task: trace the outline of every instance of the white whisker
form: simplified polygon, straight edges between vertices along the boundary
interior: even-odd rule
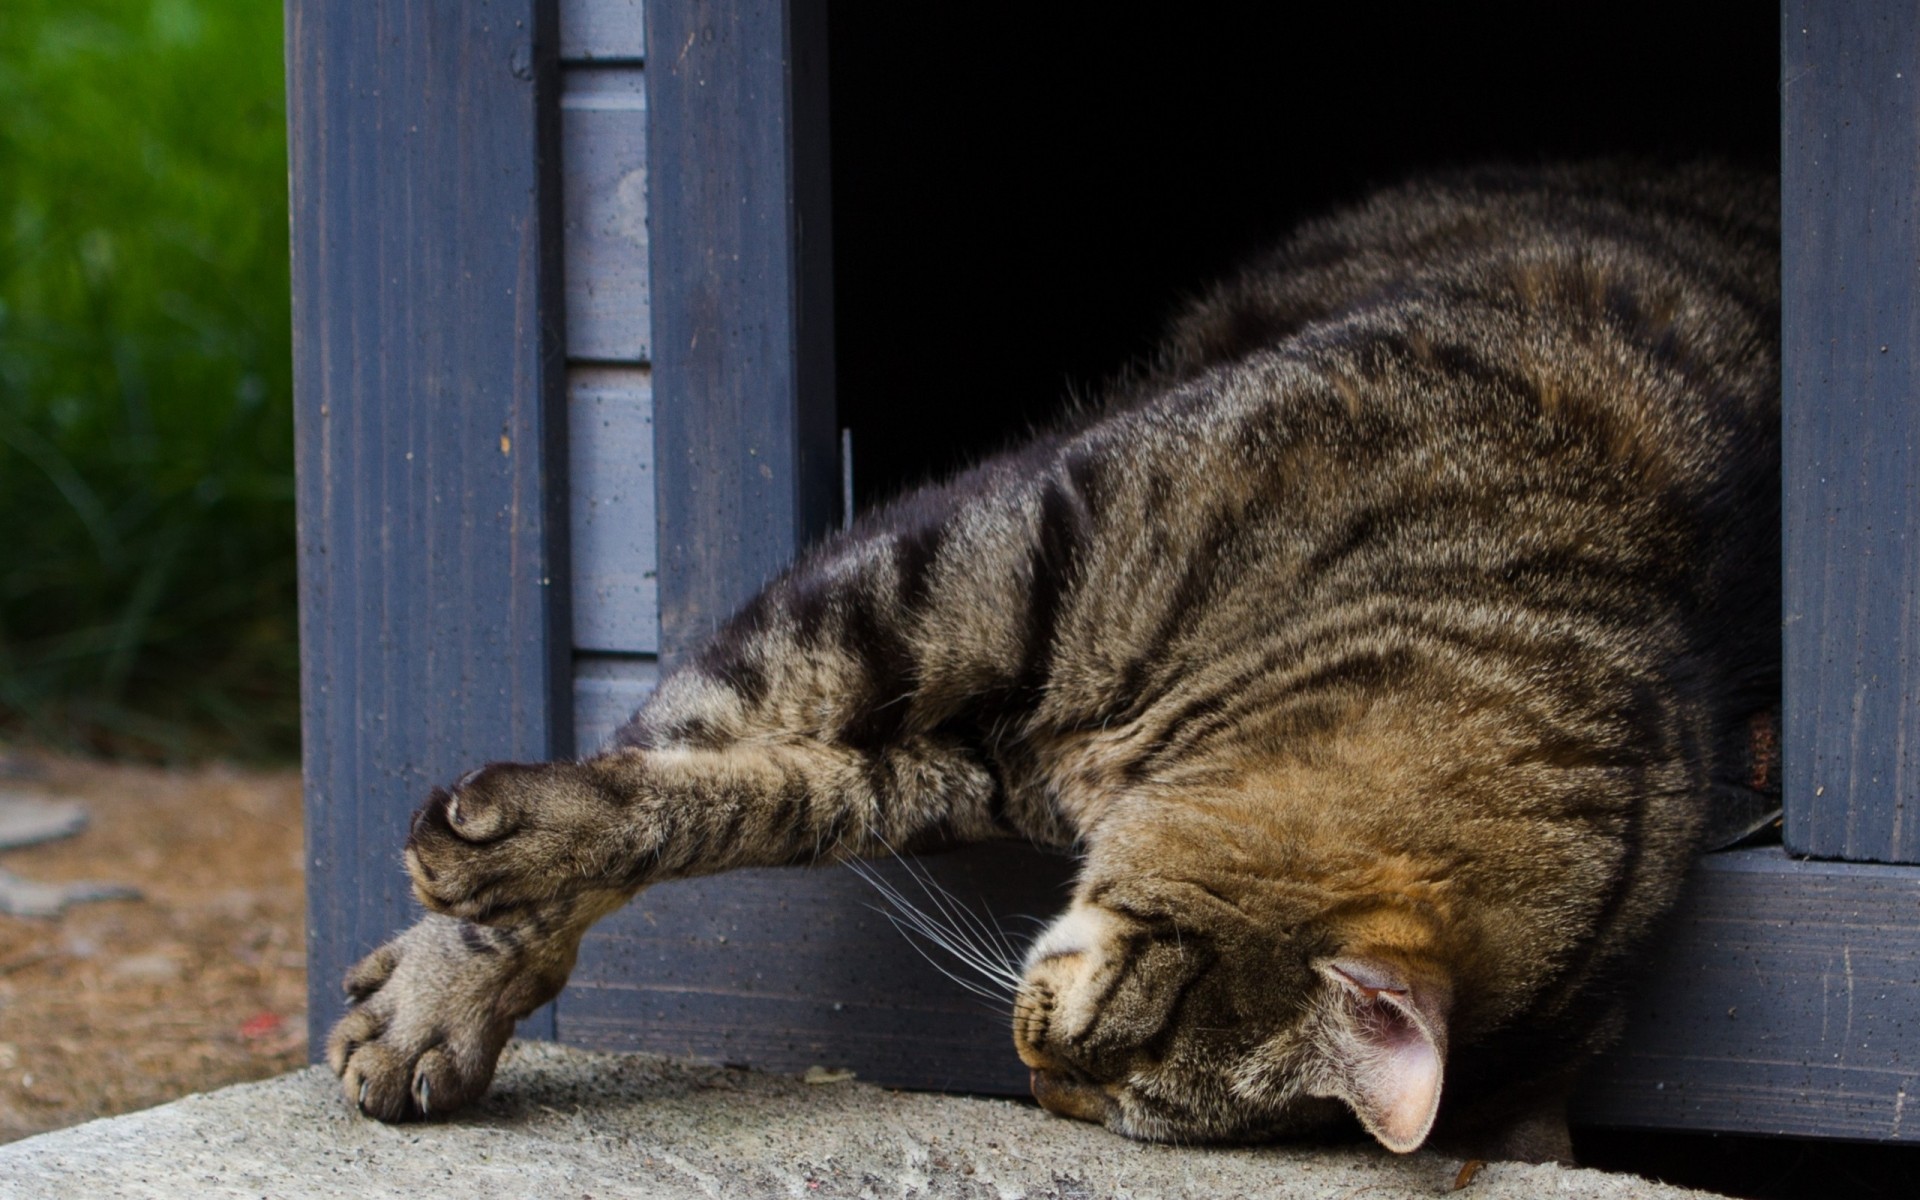
[[[985,919],[940,885],[924,869],[902,858],[902,868],[926,898],[926,905],[917,904],[870,865],[850,858],[846,865],[876,891],[891,911],[875,907],[904,935],[917,952],[945,976],[975,994],[1004,1005],[1016,995],[1023,979],[1015,964],[1023,956],[991,914]],[[929,942],[980,979],[963,978],[936,960],[919,943]]]
[[[1011,975],[1010,963],[1016,956],[1010,946],[995,938],[993,933],[977,915],[933,879],[930,873],[910,860],[901,860],[903,868],[950,921],[949,927],[955,934],[965,938],[976,953],[1005,972]]]
[[[950,970],[936,960],[911,936],[907,936],[908,943],[921,957],[943,975],[970,993],[998,1004],[1005,999],[1002,995]],[[886,917],[905,935],[910,933],[909,929],[885,910],[874,909]]]
[[[1006,981],[999,964],[966,939],[961,932],[941,922],[939,918],[917,907],[888,882],[869,869],[860,873],[900,915],[897,919],[888,914],[897,927],[914,932],[938,946],[970,968],[991,980],[1004,985]]]
[[[908,901],[897,889],[876,883],[893,905],[905,912],[911,911],[920,919],[922,932],[975,969],[1006,986],[1018,987],[1020,974],[1013,964],[1024,957],[1009,945],[994,945],[983,922],[965,905],[938,884],[924,868],[903,857],[881,838],[883,845],[920,889],[940,911],[939,918]],[[868,872],[871,883],[878,873]]]

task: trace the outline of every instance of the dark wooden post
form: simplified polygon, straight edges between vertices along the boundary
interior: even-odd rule
[[[1920,11],[1910,4],[1855,0],[1791,0],[1783,6],[1784,599],[1786,840],[1796,853],[1858,861],[1920,863],[1920,203]]]
[[[667,666],[709,634],[809,540],[832,525],[837,492],[827,122],[825,5],[817,0],[658,0],[647,5],[648,43],[653,49],[648,98],[649,206],[662,660]]]
[[[288,0],[287,24],[304,714],[310,916],[310,1019],[314,1048],[340,1009],[342,969],[414,916],[398,858],[409,813],[429,789],[488,759],[543,759],[571,753],[563,416],[554,5],[536,0],[370,0],[352,5]]]

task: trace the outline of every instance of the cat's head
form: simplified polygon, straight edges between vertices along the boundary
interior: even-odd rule
[[[1441,1095],[1454,990],[1442,947],[1446,890],[1401,858],[1362,854],[1329,865],[1325,850],[1301,847],[1239,815],[1200,807],[1112,820],[1092,849],[1072,905],[1031,947],[1015,1006],[1015,1041],[1041,1105],[1056,1113],[1100,1123],[1131,1137],[1160,1141],[1235,1140],[1318,1131],[1352,1113],[1378,1141],[1398,1153],[1418,1148],[1433,1126]]]

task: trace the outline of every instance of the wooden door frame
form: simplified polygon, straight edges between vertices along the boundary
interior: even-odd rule
[[[548,0],[478,0],[466,6],[406,0],[287,0],[286,19],[304,776],[309,902],[309,1043],[316,1053],[345,1002],[338,984],[347,966],[418,915],[397,858],[411,812],[428,791],[486,760],[563,758],[572,752],[569,630],[556,6]]]

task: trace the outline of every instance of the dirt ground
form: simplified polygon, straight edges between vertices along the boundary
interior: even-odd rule
[[[80,904],[51,920],[0,916],[0,1142],[173,1099],[209,1087],[277,1074],[305,1063],[304,901],[299,777],[293,769],[264,771],[215,766],[183,770],[86,762],[0,745],[0,756],[18,769],[0,787],[83,802],[92,816],[88,829],[67,840],[0,852],[0,867],[46,882],[84,879],[136,886],[143,898]]]

